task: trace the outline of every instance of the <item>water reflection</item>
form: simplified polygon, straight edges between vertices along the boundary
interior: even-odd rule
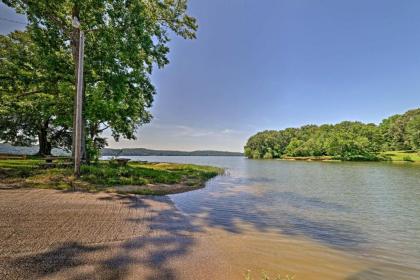
[[[367,242],[359,228],[336,221],[326,219],[316,220],[317,216],[305,215],[301,213],[320,210],[346,212],[351,210],[347,207],[336,203],[326,202],[313,197],[309,197],[293,192],[276,192],[272,190],[258,190],[254,192],[249,191],[251,186],[257,187],[256,180],[252,179],[248,181],[241,178],[226,177],[228,178],[218,178],[209,183],[208,189],[194,193],[179,195],[173,197],[178,207],[185,212],[193,216],[201,217],[209,227],[221,228],[232,233],[241,233],[241,227],[237,224],[245,223],[253,226],[255,230],[262,232],[275,231],[281,234],[298,235],[304,235],[331,246],[337,246],[342,248],[355,250],[360,245]],[[218,188],[223,185],[223,192]],[[249,188],[244,191],[245,187]]]
[[[150,161],[187,162],[220,166],[228,169],[227,175],[215,179],[208,183],[206,189],[170,196],[176,206],[185,213],[202,221],[206,226],[221,229],[230,233],[239,234],[250,229],[242,226],[247,225],[262,238],[274,238],[272,233],[306,238],[327,246],[353,254],[356,257],[381,263],[348,279],[369,279],[366,275],[382,275],[383,267],[392,267],[403,268],[399,274],[404,276],[403,270],[414,276],[420,269],[420,177],[420,165],[401,165],[385,163],[331,163],[309,162],[256,161],[232,157],[144,157]],[[401,279],[417,279],[403,276]]]

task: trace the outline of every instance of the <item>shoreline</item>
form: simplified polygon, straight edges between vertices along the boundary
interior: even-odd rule
[[[185,214],[179,210],[169,196],[122,195],[111,193],[64,192],[53,190],[27,189],[0,190],[0,209],[3,214],[0,218],[0,222],[5,226],[0,228],[0,279],[26,279],[31,278],[54,279],[153,279],[181,279],[185,280],[206,279],[222,279],[243,280],[248,270],[256,280],[263,271],[272,276],[283,275],[295,276],[295,279],[344,279],[367,269],[374,264],[359,260],[348,254],[300,237],[283,236],[274,240],[261,240],[256,231],[245,224],[240,225],[241,233],[234,233],[206,224],[199,218]],[[315,275],[313,271],[319,267],[327,267],[330,262],[336,263],[334,270],[319,270]],[[278,252],[281,261],[272,260],[272,250]],[[274,230],[271,234],[280,234]]]
[[[356,279],[360,276],[394,275],[402,269],[362,255],[354,251],[335,248],[316,241],[304,235],[291,235],[274,228],[260,228],[243,220],[233,220],[236,230],[232,230],[211,222],[206,214],[209,209],[195,213],[183,212],[177,207],[176,200],[170,196],[155,196],[125,195],[101,192],[96,193],[33,189],[0,190],[0,224],[6,225],[0,228],[0,278],[13,279],[39,278],[46,279],[198,279],[220,279],[243,280],[245,272],[250,269],[253,278],[257,280],[263,271],[272,277],[290,275],[297,279],[323,279],[327,280]],[[408,266],[403,275],[414,275],[415,271]],[[382,255],[366,248],[368,255]]]
[[[0,159],[0,188],[23,188],[52,189],[69,191],[104,192],[113,192],[123,194],[156,195],[161,195],[172,194],[191,191],[203,188],[209,180],[226,172],[221,168],[201,165],[159,162],[129,162],[128,164],[120,165],[116,162],[110,161],[101,161],[95,164],[82,166],[82,173],[80,178],[75,178],[71,169],[60,166],[61,162],[57,160],[53,163],[54,167],[48,168],[43,168],[44,163],[43,159]]]
[[[374,157],[356,156],[358,155],[349,158],[334,156],[291,156],[283,155],[282,157],[272,158],[257,158],[247,157],[248,159],[269,160],[279,160],[302,161],[310,161],[333,162],[395,162],[420,163],[420,151],[383,151],[377,153],[372,156]]]
[[[205,183],[197,186],[190,186],[186,184],[158,184],[136,185],[124,185],[116,186],[109,188],[106,192],[121,194],[147,195],[155,195],[159,196],[175,194],[183,193],[201,189],[205,187]]]
[[[420,162],[419,160],[351,160],[331,159],[327,158],[311,157],[286,157],[284,158],[260,159],[253,159],[249,158],[247,159],[255,160],[259,160],[268,161],[272,160],[283,161],[296,161],[317,162],[365,162],[370,163],[368,162],[380,163],[378,162],[387,163],[400,163],[415,164],[419,164]]]

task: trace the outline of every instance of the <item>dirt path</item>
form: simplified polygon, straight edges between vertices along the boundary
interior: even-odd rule
[[[167,197],[152,197],[126,196],[102,193],[98,194],[80,193],[27,189],[15,190],[0,190],[0,279],[225,279],[224,273],[229,270],[217,250],[206,240],[205,235],[177,210]]]

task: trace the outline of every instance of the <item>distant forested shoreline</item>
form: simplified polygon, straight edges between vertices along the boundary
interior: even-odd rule
[[[101,150],[100,156],[164,156],[244,156],[244,154],[239,152],[217,151],[212,150],[190,151],[159,150],[155,150],[142,148],[138,148],[116,149],[106,148]],[[29,155],[35,155],[40,148],[37,146],[21,147],[23,146],[13,146],[9,144],[0,143],[0,154],[6,154]],[[52,154],[56,156],[70,156],[70,152],[60,149],[53,149]]]
[[[142,148],[115,149],[104,148],[101,152],[101,156],[242,156],[245,154],[237,152],[217,151],[208,150],[198,151],[182,151],[160,150],[154,150]]]
[[[387,160],[385,151],[420,151],[420,108],[408,111],[401,115],[394,115],[385,119],[378,125],[371,123],[367,124],[355,121],[345,121],[333,125],[329,124],[319,125],[306,125],[299,128],[289,128],[282,130],[269,130],[258,133],[249,138],[244,148],[245,154],[248,158],[259,159],[265,159],[295,157],[320,157],[327,156],[333,159],[346,160]]]

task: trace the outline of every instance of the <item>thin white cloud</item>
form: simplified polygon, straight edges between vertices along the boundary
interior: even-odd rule
[[[242,151],[244,143],[249,136],[247,132],[228,128],[214,129],[201,128],[180,124],[176,124],[164,123],[160,121],[153,122],[140,128],[137,134],[138,140],[128,140],[122,139],[118,142],[108,137],[110,147],[118,148],[125,147],[142,147],[154,149],[160,149],[193,150],[208,150],[206,149],[217,150]],[[107,137],[109,133],[104,133]]]

